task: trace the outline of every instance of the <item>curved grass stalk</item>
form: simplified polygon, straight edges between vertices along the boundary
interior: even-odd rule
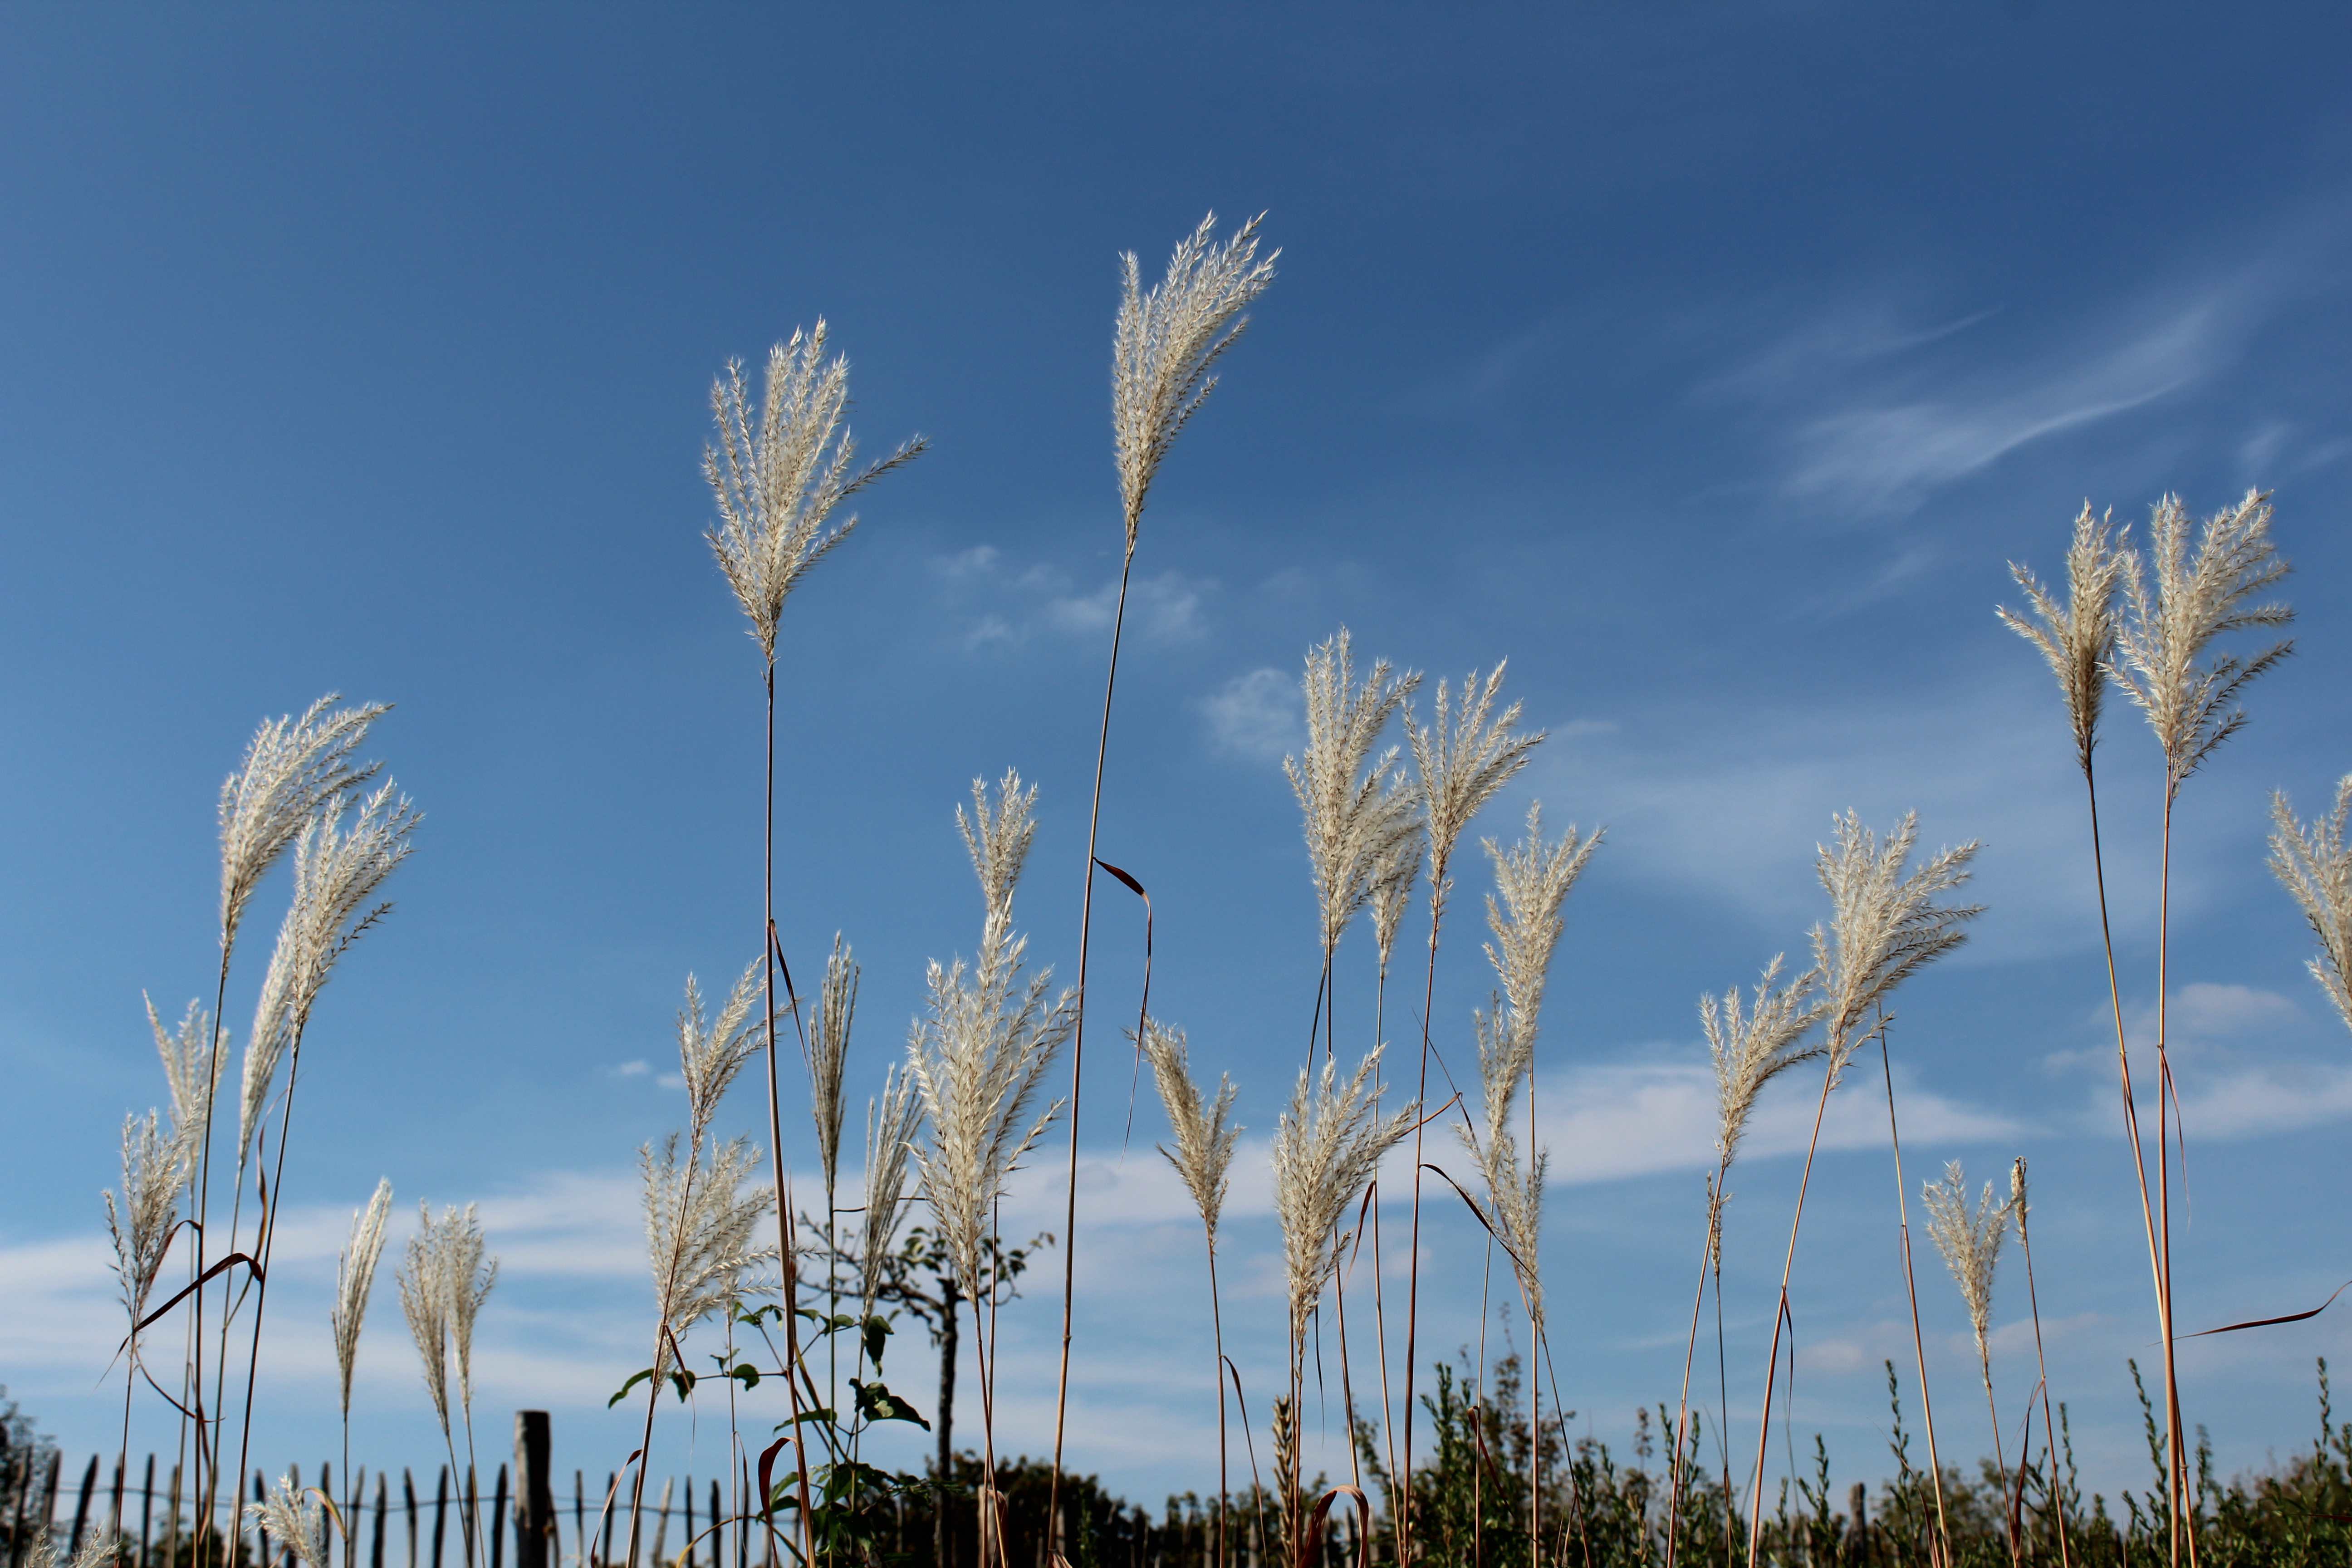
[[[1063,1309],[1047,1517],[1058,1521],[1075,1296],[1076,1205],[1086,1005],[1090,957],[1091,899],[1097,861],[1102,787],[1131,570],[1150,485],[1178,436],[1217,384],[1213,368],[1247,329],[1246,307],[1271,284],[1279,250],[1257,258],[1259,218],[1248,219],[1223,244],[1215,242],[1214,213],[1176,247],[1162,282],[1145,291],[1134,252],[1122,256],[1122,295],[1114,340],[1113,425],[1121,494],[1125,540],[1097,742],[1087,829],[1068,1105],[1070,1132],[1064,1237]]]

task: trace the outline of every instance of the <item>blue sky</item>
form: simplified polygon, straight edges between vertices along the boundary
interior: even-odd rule
[[[285,1305],[257,1439],[265,1454],[328,1451],[334,1393],[323,1315],[341,1227],[381,1173],[404,1206],[478,1200],[509,1264],[483,1326],[483,1409],[557,1411],[559,1463],[607,1467],[633,1445],[602,1396],[645,1357],[634,1151],[681,1115],[658,1079],[688,971],[730,974],[757,950],[757,656],[698,538],[710,377],[822,312],[853,359],[857,427],[937,443],[869,497],[864,530],[793,601],[783,640],[780,923],[812,969],[837,928],[866,963],[855,1092],[900,1050],[926,960],[971,951],[979,915],[951,812],[973,776],[1017,766],[1043,790],[1024,913],[1036,953],[1073,970],[1087,772],[1118,541],[1106,364],[1118,255],[1262,209],[1282,274],[1145,519],[1102,851],[1151,885],[1159,913],[1155,1010],[1190,1028],[1197,1060],[1233,1072],[1254,1141],[1270,1130],[1314,995],[1314,924],[1287,786],[1300,655],[1340,625],[1433,679],[1508,656],[1511,688],[1553,738],[1481,829],[1507,835],[1539,796],[1552,822],[1606,823],[1554,972],[1542,1071],[1555,1353],[1580,1426],[1622,1439],[1637,1406],[1673,1394],[1702,1206],[1708,1123],[1695,1001],[1801,946],[1820,909],[1810,858],[1832,813],[1908,810],[1930,841],[1982,838],[1974,944],[1904,994],[1895,1069],[1912,1177],[2025,1153],[2037,1173],[2036,1268],[2053,1381],[2088,1480],[2146,1484],[2125,1357],[2154,1340],[2103,1026],[2079,782],[2053,691],[1990,611],[2086,499],[2142,519],[2167,489],[2202,511],[2274,486],[2300,655],[2254,691],[2252,726],[2189,786],[2178,844],[2178,996],[2191,1203],[2178,1266],[2185,1322],[2293,1310],[2352,1275],[2352,1224],[2334,1199],[2352,1117],[2349,1043],[2302,970],[2300,919],[2261,868],[2265,799],[2274,786],[2309,808],[2351,766],[2346,414],[2352,130],[2340,90],[2347,24],[2295,7],[15,12],[0,26],[0,1375],[75,1450],[112,1443],[99,1190],[121,1116],[161,1097],[140,994],[173,1010],[208,978],[215,791],[245,735],[322,690],[396,701],[377,749],[428,815],[398,908],[322,1002],[289,1163]],[[1119,1148],[1126,1067],[1091,1062],[1074,1454],[1139,1499],[1213,1475],[1206,1321],[1182,1199],[1139,1128]],[[1825,1434],[1848,1479],[1883,1473],[1881,1361],[1908,1355],[1884,1136],[1866,1084],[1844,1090],[1807,1215],[1797,1420]],[[2190,1415],[2226,1469],[2308,1439],[2312,1358],[2345,1321],[2203,1342],[2184,1356]],[[1736,1179],[1727,1270],[1736,1417],[1759,1394],[1801,1094],[1771,1102]],[[2152,747],[2119,711],[2104,755],[2127,1006],[2153,1002]],[[1262,1142],[1244,1145],[1227,1318],[1247,1377],[1280,1365]],[[436,1446],[393,1301],[363,1350],[360,1458],[416,1464]],[[1939,1430],[1948,1457],[1988,1442],[1958,1297],[1923,1259]],[[1007,1311],[1000,1447],[1047,1439],[1053,1305]],[[1475,1338],[1479,1246],[1447,1213],[1431,1242],[1426,1337],[1441,1352]],[[1435,1032],[1465,1060],[1486,977],[1465,918],[1443,955]],[[1996,1336],[2005,1415],[2032,1385],[2020,1275],[2004,1276]],[[1132,910],[1104,909],[1100,1007],[1130,1005]],[[1370,977],[1360,935],[1342,954],[1339,1027],[1370,1043]]]

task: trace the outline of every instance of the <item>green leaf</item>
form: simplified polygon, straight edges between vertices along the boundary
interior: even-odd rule
[[[879,1317],[867,1317],[863,1325],[863,1343],[866,1356],[878,1373],[882,1366],[884,1350],[887,1340],[893,1331],[888,1320]]]
[[[819,1407],[801,1413],[785,1421],[777,1423],[772,1427],[772,1431],[782,1431],[798,1424],[812,1422],[833,1424],[836,1423],[836,1413],[828,1407]]]
[[[638,1384],[650,1379],[654,1374],[654,1369],[649,1367],[632,1373],[620,1388],[608,1401],[608,1409],[615,1405]]]
[[[929,1431],[929,1426],[912,1405],[894,1394],[879,1382],[866,1384],[852,1377],[849,1381],[856,1396],[857,1412],[869,1422],[894,1420],[909,1421]]]

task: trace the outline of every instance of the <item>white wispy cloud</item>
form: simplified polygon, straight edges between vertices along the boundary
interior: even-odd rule
[[[1304,748],[1303,703],[1296,679],[1281,670],[1265,666],[1232,679],[1195,703],[1204,721],[1213,748],[1221,753],[1252,762],[1273,762]]]
[[[1999,313],[1990,309],[1915,324],[1883,297],[1838,306],[1790,330],[1747,361],[1702,383],[1697,395],[1749,403],[1774,427],[1784,453],[1779,486],[1791,499],[1862,517],[1909,511],[1937,489],[1985,470],[2023,447],[2105,422],[2182,392],[2231,364],[2290,285],[2294,268],[2278,259],[2263,259],[2189,282],[2151,286],[2113,312],[2021,350],[1982,350],[1976,329]],[[2259,433],[2249,446],[2275,452],[2275,444]]]
[[[964,643],[971,647],[1020,646],[1039,636],[1093,637],[1108,633],[1117,611],[1118,587],[1116,578],[1084,587],[1066,571],[1052,563],[1014,564],[994,545],[980,545],[934,562],[932,571],[949,602],[962,616]],[[1129,585],[1127,614],[1129,631],[1151,641],[1176,642],[1199,637],[1208,629],[1206,601],[1218,590],[1216,582],[1171,570],[1135,576]]]

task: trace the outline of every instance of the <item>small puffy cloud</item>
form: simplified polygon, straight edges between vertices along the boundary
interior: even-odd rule
[[[1255,762],[1274,762],[1303,747],[1304,727],[1301,699],[1295,680],[1282,671],[1267,666],[1234,678],[1198,701],[1213,748],[1222,753]]]
[[[2294,1022],[2300,1014],[2292,1001],[2278,993],[2242,984],[2200,982],[2182,986],[2170,1004],[2170,1027],[2176,1034],[2196,1038],[2231,1038],[2252,1034]]]
[[[618,1079],[642,1078],[648,1075],[651,1069],[647,1060],[639,1058],[624,1061],[608,1067],[604,1070],[607,1076]]]

